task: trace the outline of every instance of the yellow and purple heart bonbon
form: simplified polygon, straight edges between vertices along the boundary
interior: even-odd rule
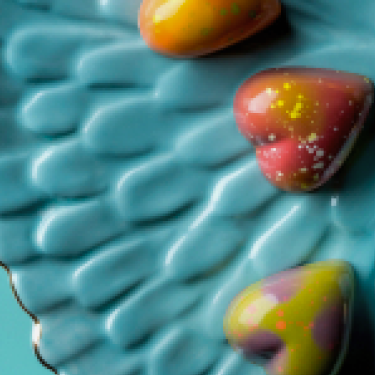
[[[351,265],[346,262],[335,260],[312,264],[279,273],[250,286],[241,292],[231,303],[224,319],[224,330],[230,344],[252,362],[262,365],[269,375],[334,375],[338,370],[345,354],[350,332],[354,292],[354,276]]]
[[[144,0],[140,8],[139,21],[140,32],[145,41],[151,49],[163,54],[174,57],[191,57],[203,55],[216,51],[238,42],[256,33],[270,24],[279,16],[281,9],[279,0]]]

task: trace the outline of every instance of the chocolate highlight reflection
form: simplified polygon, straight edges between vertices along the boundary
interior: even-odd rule
[[[337,372],[346,353],[351,325],[354,294],[354,275],[350,263],[336,260],[315,263],[276,274],[248,287],[233,300],[224,319],[224,330],[231,345],[252,361],[263,366],[269,375],[332,375]]]

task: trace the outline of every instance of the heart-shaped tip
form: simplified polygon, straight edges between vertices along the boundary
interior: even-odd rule
[[[263,173],[270,182],[281,189],[289,191],[307,191],[315,189],[328,181],[344,162],[355,142],[367,116],[373,100],[374,87],[371,81],[366,77],[350,73],[314,68],[291,67],[291,68],[272,69],[260,72],[246,81],[237,92],[234,102],[234,113],[240,131],[256,148],[257,159]]]
[[[308,265],[279,273],[250,286],[240,293],[231,303],[224,319],[224,331],[230,344],[252,362],[262,365],[269,375],[333,375],[338,371],[346,352],[350,331],[354,292],[354,276],[352,268],[346,261],[327,261]]]
[[[267,26],[275,20],[281,12],[280,0],[145,0],[140,7],[139,24],[141,35],[150,48],[160,53],[173,57],[193,57],[208,54],[238,42],[254,34]]]

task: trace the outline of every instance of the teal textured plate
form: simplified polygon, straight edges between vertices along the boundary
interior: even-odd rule
[[[346,259],[353,264],[359,281],[352,337],[348,356],[340,375],[358,372],[375,373],[375,307],[374,288],[375,242],[375,143],[372,112],[360,139],[344,167],[325,188],[310,194],[282,193],[270,185],[259,172],[252,147],[238,133],[231,108],[235,91],[246,78],[262,69],[286,65],[302,65],[350,71],[375,78],[375,1],[362,0],[360,4],[346,0],[283,0],[283,16],[267,30],[224,52],[196,60],[173,60],[156,55],[145,46],[137,30],[137,14],[140,0],[0,0],[0,260],[11,269],[15,288],[27,309],[38,317],[43,328],[38,352],[62,375],[261,375],[263,370],[246,362],[226,344],[221,323],[227,306],[235,294],[258,279],[296,265],[331,258]],[[7,351],[2,317],[1,354]]]

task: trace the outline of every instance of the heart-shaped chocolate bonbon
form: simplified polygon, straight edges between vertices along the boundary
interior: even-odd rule
[[[366,118],[373,100],[373,83],[366,77],[350,73],[314,68],[292,67],[286,68],[265,70],[251,77],[239,88],[234,101],[234,113],[239,129],[243,135],[255,145],[258,162],[263,173],[269,181],[281,189],[291,191],[306,191],[315,189],[326,182],[341,166],[354,144]]]
[[[335,260],[312,264],[279,273],[250,286],[240,293],[232,302],[224,319],[224,330],[231,345],[248,359],[263,366],[269,375],[334,375],[339,368],[344,357],[349,339],[354,292],[354,275],[350,264],[343,261]]]
[[[174,57],[192,57],[207,54],[219,50],[242,40],[254,34],[270,24],[279,16],[281,9],[279,0],[153,0],[144,0],[140,10],[139,25],[142,36],[151,49],[166,55]]]

